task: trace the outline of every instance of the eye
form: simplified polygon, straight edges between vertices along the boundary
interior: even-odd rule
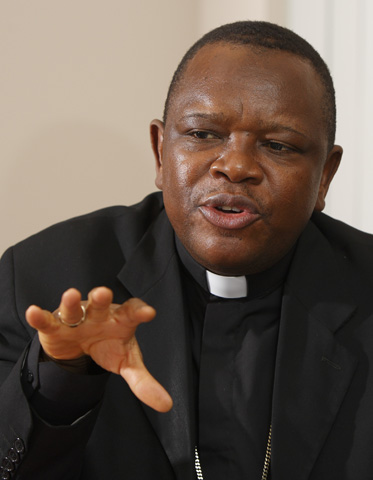
[[[269,142],[268,145],[271,149],[278,151],[289,150],[289,148],[282,144],[277,142]]]
[[[278,142],[274,141],[270,141],[265,145],[271,150],[277,152],[293,152],[297,150],[285,144]]]
[[[217,137],[217,135],[207,131],[194,131],[189,134],[195,138],[205,140],[216,139]]]

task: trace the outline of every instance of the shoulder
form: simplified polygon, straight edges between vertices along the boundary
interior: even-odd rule
[[[373,284],[373,235],[359,230],[341,221],[334,219],[323,213],[317,213],[312,216],[312,221],[327,241],[334,253],[336,258],[348,266],[351,278],[356,273],[370,289]]]
[[[373,235],[357,229],[341,221],[335,219],[323,213],[314,213],[312,217],[312,221],[333,246],[347,249],[348,251],[357,250],[364,254],[371,254],[373,245]]]
[[[140,202],[130,206],[111,206],[57,223],[20,242],[13,247],[15,252],[19,255],[41,250],[45,253],[50,247],[55,253],[61,249],[71,249],[74,244],[78,248],[84,247],[89,248],[102,247],[107,244],[114,241],[118,242],[131,240],[135,242],[140,239],[150,225],[157,217],[163,208],[162,196],[159,192],[148,195]]]
[[[163,206],[161,193],[148,195],[142,202],[132,206],[116,206],[103,209],[58,223],[24,240],[5,252],[0,267],[0,277],[9,276],[10,269],[12,272],[14,288],[19,298],[25,297],[24,304],[34,303],[48,306],[57,302],[62,291],[70,287],[76,287],[84,294],[94,287],[103,284],[113,289],[117,286],[116,276],[125,263],[127,258],[162,212]],[[51,299],[46,304],[44,299]]]

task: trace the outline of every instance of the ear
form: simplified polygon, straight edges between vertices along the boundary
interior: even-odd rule
[[[323,170],[317,198],[314,210],[317,211],[322,211],[325,207],[325,199],[331,182],[334,176],[338,169],[341,159],[343,151],[342,147],[335,145],[330,151],[325,162]]]
[[[163,181],[162,176],[163,172],[162,167],[162,155],[163,149],[164,127],[164,123],[161,121],[156,119],[151,122],[150,127],[150,131],[151,143],[154,156],[155,160],[156,174],[155,184],[161,191],[162,189]]]

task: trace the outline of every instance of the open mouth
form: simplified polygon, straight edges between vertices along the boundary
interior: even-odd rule
[[[215,208],[220,211],[226,213],[231,213],[236,214],[241,213],[244,211],[236,207],[224,206],[216,206]]]
[[[200,211],[208,222],[217,227],[231,230],[244,228],[250,225],[259,219],[260,215],[247,209],[241,209],[237,207],[221,206],[205,206],[200,206]]]
[[[248,197],[244,195],[224,193],[215,194],[210,196],[200,204],[199,209],[206,220],[211,224],[219,228],[231,230],[245,228],[256,222],[261,216],[254,202]]]

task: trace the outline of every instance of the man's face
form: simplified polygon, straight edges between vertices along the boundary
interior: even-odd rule
[[[328,186],[338,166],[342,151],[339,146],[328,152],[326,131],[322,113],[323,90],[319,78],[309,63],[290,53],[267,50],[257,51],[249,47],[224,44],[214,44],[203,47],[189,63],[181,81],[173,94],[165,127],[159,120],[151,123],[151,132],[157,170],[156,184],[163,192],[166,211],[175,232],[194,259],[206,268],[218,274],[229,275],[251,274],[267,269],[285,255],[293,246],[309,219],[314,209],[322,210]]]

